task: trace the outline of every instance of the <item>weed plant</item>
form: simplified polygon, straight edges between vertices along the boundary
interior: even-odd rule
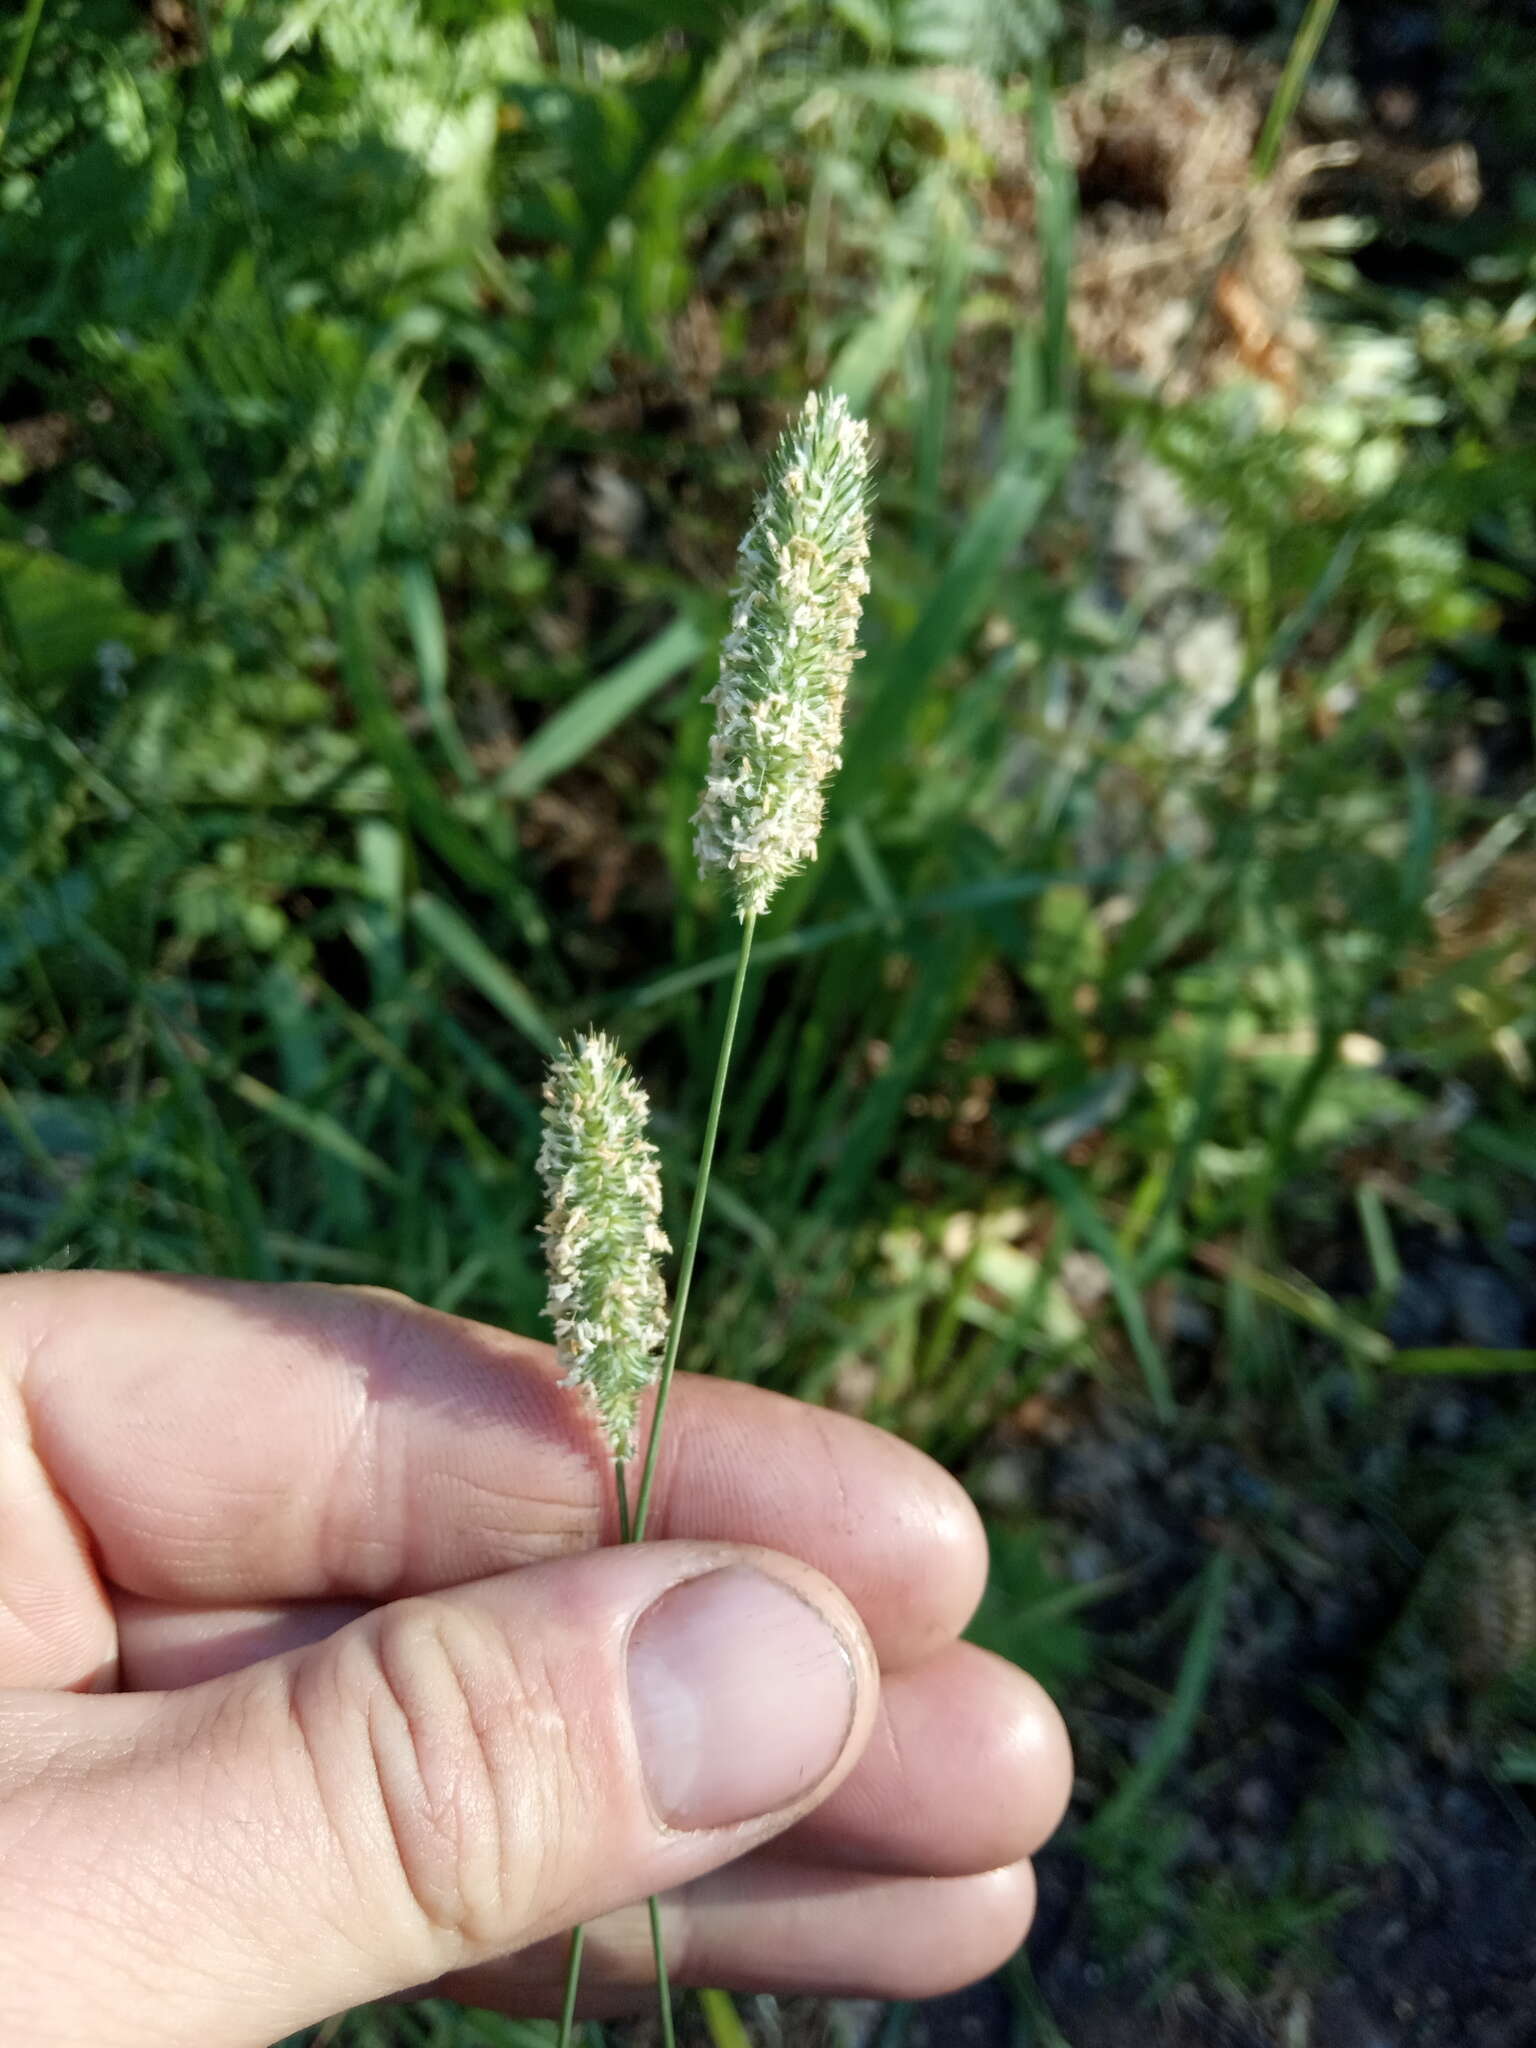
[[[386,1282],[438,1307],[531,1331],[542,1326],[538,1080],[559,1039],[595,1020],[647,1075],[673,1242],[680,1243],[736,961],[690,844],[733,550],[768,448],[803,390],[824,386],[870,417],[882,456],[864,643],[819,857],[758,919],[682,1362],[852,1407],[957,1464],[1075,1386],[1170,1435],[1247,1427],[1345,1484],[1331,1390],[1386,1404],[1399,1375],[1529,1365],[1531,1336],[1415,1338],[1394,1313],[1425,1237],[1475,1242],[1522,1285],[1518,1228],[1536,1210],[1532,346],[1536,243],[1518,207],[1445,236],[1437,298],[1382,285],[1335,246],[1307,256],[1333,353],[1321,384],[1288,411],[1239,381],[1173,406],[1072,359],[1067,313],[1076,190],[1051,111],[1082,44],[1045,0],[791,0],[745,12],[674,0],[581,0],[525,9],[446,0],[256,0],[144,10],[125,0],[45,0],[0,27],[0,1242],[9,1261]],[[1174,1617],[1185,1648],[1160,1739],[1108,1789],[1088,1841],[1142,1839],[1222,1653],[1227,1566],[1217,1557]],[[982,80],[1034,146],[1041,292],[1019,301],[988,231],[995,186],[955,76]],[[990,1624],[1071,1692],[1094,1609],[1053,1587],[1021,1516]],[[1181,505],[1170,544],[1214,637],[1132,670],[1164,593],[1126,574],[1113,505]],[[336,2041],[525,2048],[537,2030],[430,2006],[347,2022]],[[1529,1472],[1536,1433],[1513,1409],[1504,1467]]]

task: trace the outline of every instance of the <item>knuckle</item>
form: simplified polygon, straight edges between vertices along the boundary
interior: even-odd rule
[[[513,1938],[525,1917],[542,1838],[537,1764],[525,1773],[517,1768],[514,1732],[525,1725],[538,1678],[522,1648],[515,1657],[489,1619],[441,1601],[407,1600],[381,1612],[367,1636],[368,1654],[359,1703],[371,1776],[389,1857],[413,1909],[436,1937],[446,1937],[456,1952],[482,1950]]]

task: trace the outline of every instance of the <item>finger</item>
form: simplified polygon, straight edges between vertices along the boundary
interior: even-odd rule
[[[1036,1852],[1059,1826],[1072,1791],[1072,1756],[1063,1719],[1042,1687],[1016,1667],[972,1645],[956,1644],[916,1668],[886,1677],[869,1745],[844,1784],[785,1837],[775,1853],[814,1864],[917,1876],[965,1876],[1010,1865]],[[124,1683],[145,1689],[187,1685],[324,1636],[357,1616],[355,1605],[316,1603],[290,1608],[192,1612],[126,1600],[119,1605]]]
[[[0,2037],[46,2048],[101,2038],[117,2048],[255,2047],[333,2010],[471,1965],[698,1876],[778,1833],[842,1778],[867,1739],[878,1692],[871,1649],[851,1609],[826,1581],[791,1560],[719,1545],[645,1544],[559,1562],[380,1609],[314,1646],[181,1693],[86,1700],[12,1693],[3,1744],[14,1785],[0,1804],[0,1952],[23,1961],[0,1978]]]
[[[136,1691],[176,1690],[230,1674],[260,1661],[318,1642],[373,1610],[356,1601],[320,1601],[208,1608],[188,1607],[116,1593],[120,1680],[125,1689]]]
[[[779,1862],[770,1851],[711,1874],[663,1900],[663,1924],[669,1976],[676,1986],[718,1986],[739,1992],[799,1993],[906,2000],[939,1996],[986,1976],[1019,1949],[1032,1921],[1036,1896],[1032,1867],[1026,1862],[994,1872],[947,1879],[925,1879],[803,1867]],[[583,1974],[589,2011],[616,2014],[640,2006],[639,1994],[655,1984],[649,1918],[642,1906],[620,1912],[587,1927]],[[564,1939],[558,1938],[513,1957],[450,1977],[439,1989],[470,2004],[534,2015],[558,2012],[564,1972]]]
[[[579,1395],[560,1386],[547,1348],[386,1296],[334,1288],[246,1286],[160,1276],[39,1273],[7,1282],[10,1370],[25,1395],[31,1443],[59,1490],[88,1527],[102,1571],[118,1587],[150,1598],[195,1604],[396,1598],[587,1547],[613,1533],[608,1458]],[[964,1627],[985,1578],[985,1547],[975,1512],[957,1484],[921,1454],[860,1423],[726,1381],[679,1379],[659,1469],[652,1535],[728,1540],[794,1551],[846,1588],[890,1668],[921,1658]]]
[[[1060,1825],[1072,1791],[1071,1745],[1061,1715],[1039,1684],[1012,1664],[971,1645],[958,1643],[921,1666],[886,1680],[872,1739],[849,1778],[784,1840],[777,1853],[809,1862],[915,1876],[966,1876],[1012,1865],[1037,1852]]]
[[[117,1674],[117,1644],[110,1605],[96,1573],[86,1532],[34,1453],[18,1376],[7,1376],[0,1361],[0,1501],[4,1504],[3,1539],[0,1543],[0,1684],[110,1691]]]

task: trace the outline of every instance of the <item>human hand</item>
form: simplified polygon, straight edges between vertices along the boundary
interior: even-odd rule
[[[39,1274],[0,1281],[0,1783],[0,2039],[34,2048],[254,2048],[339,2008],[421,1987],[526,2014],[557,2008],[568,1925],[588,1921],[587,2009],[602,2015],[643,2004],[651,1959],[642,1899],[660,1891],[677,1982],[920,1997],[975,1978],[1011,1952],[1027,1927],[1034,1895],[1028,1857],[1061,1818],[1071,1766],[1061,1720],[1032,1680],[957,1639],[980,1589],[986,1556],[976,1516],[955,1483],[921,1455],[865,1425],[722,1380],[678,1380],[648,1543],[614,1550],[606,1451],[545,1348],[375,1292],[100,1274]]]

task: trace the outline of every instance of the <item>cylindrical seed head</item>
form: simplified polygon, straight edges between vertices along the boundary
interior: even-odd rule
[[[649,1104],[621,1053],[607,1036],[581,1035],[552,1061],[544,1086],[543,1137],[538,1163],[548,1202],[543,1234],[549,1280],[548,1309],[566,1382],[587,1388],[615,1458],[632,1456],[639,1398],[656,1375],[668,1325],[665,1289],[658,1262],[670,1247],[660,1226],[661,1190],[657,1151],[646,1134]]]
[[[842,720],[863,598],[868,589],[868,431],[839,395],[825,400],[813,394],[778,444],[755,516],[741,544],[730,631],[723,643],[719,678],[709,697],[718,712],[703,795],[695,817],[695,847],[701,873],[726,875],[740,916],[764,911],[782,882],[814,857],[823,815],[823,785],[840,764]]]

